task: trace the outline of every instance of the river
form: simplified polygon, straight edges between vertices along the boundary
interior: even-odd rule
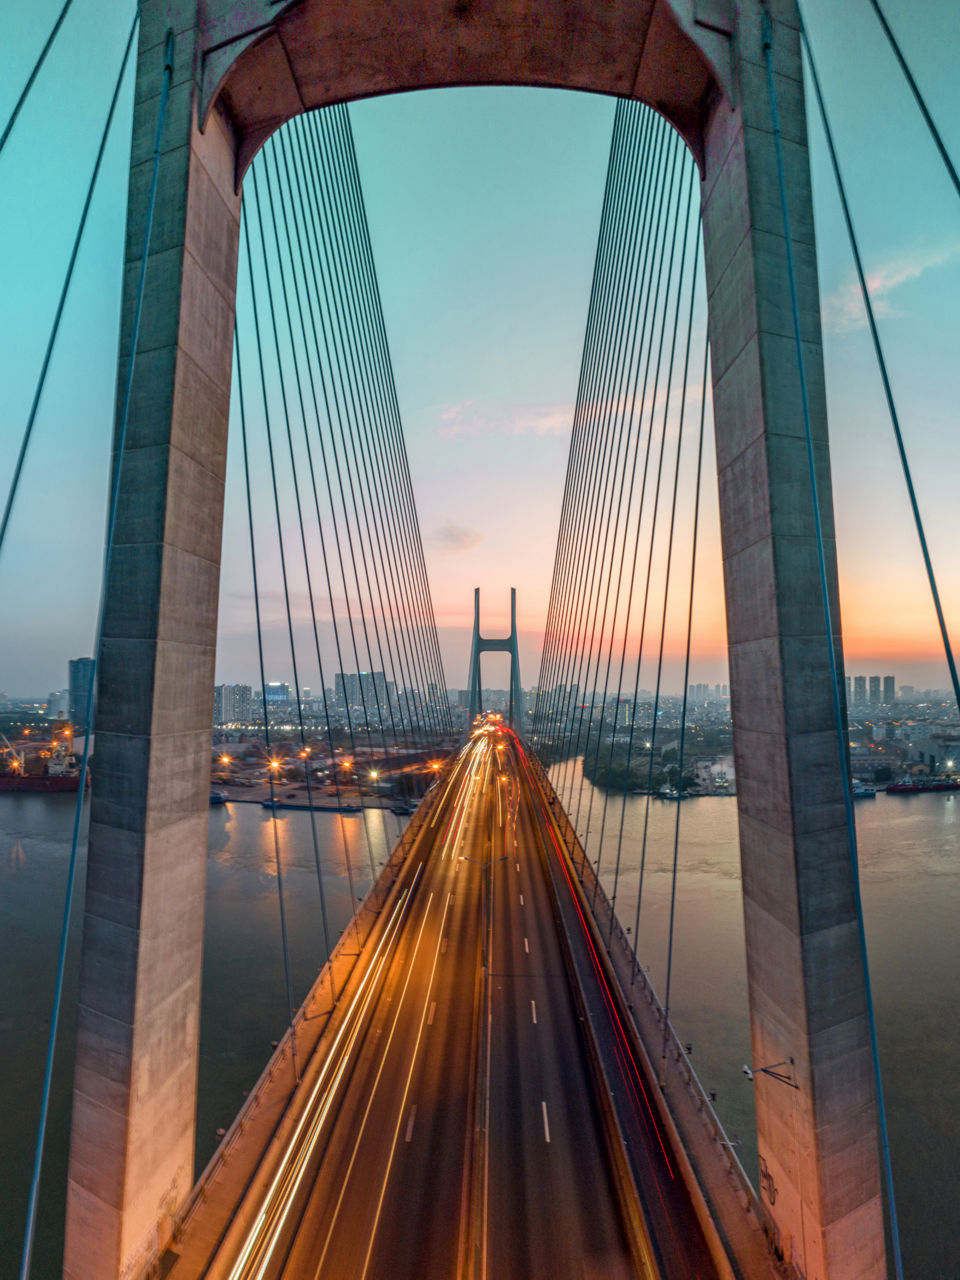
[[[919,1280],[957,1280],[956,1227],[951,1225],[960,1194],[960,1020],[960,797],[930,794],[857,801],[857,819],[864,901],[906,1272]],[[198,1108],[198,1168],[203,1165],[262,1068],[287,1019],[271,822],[259,806],[231,804],[210,812]],[[0,1276],[17,1274],[40,1093],[73,808],[72,797],[1,795],[0,800],[0,1188]],[[756,1164],[751,1085],[741,1071],[750,1058],[735,800],[714,797],[688,800],[682,806],[672,1017],[680,1035],[693,1044],[693,1060],[751,1177]],[[80,914],[75,911],[33,1275],[42,1280],[59,1275]],[[301,1000],[325,958],[310,816],[289,810],[279,817],[278,831],[285,887],[295,999]],[[337,936],[351,913],[348,862],[360,895],[403,819],[370,810],[362,816],[315,815],[331,933]],[[659,992],[663,990],[675,805],[653,799],[650,812],[638,950]],[[624,925],[634,926],[646,797],[627,799],[617,902]],[[619,807],[610,806],[600,871],[612,893]],[[598,792],[590,816],[591,850],[598,839],[603,799]],[[585,783],[579,827],[585,832],[591,791]]]

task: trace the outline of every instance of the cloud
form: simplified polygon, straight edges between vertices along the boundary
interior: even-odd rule
[[[469,435],[564,435],[570,431],[573,417],[573,406],[569,404],[549,404],[527,405],[502,401],[467,401],[445,406],[439,412],[438,434],[447,438]]]
[[[475,530],[464,527],[448,521],[430,535],[430,541],[444,550],[456,552],[470,551],[484,541],[484,535]]]
[[[902,285],[918,278],[929,270],[943,265],[960,254],[960,243],[938,250],[917,251],[891,260],[867,274],[867,285],[875,314],[879,319],[900,315],[888,296]],[[824,326],[830,332],[839,333],[853,332],[866,326],[867,322],[858,280],[853,279],[824,298],[822,307]]]

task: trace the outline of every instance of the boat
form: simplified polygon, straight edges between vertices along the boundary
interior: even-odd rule
[[[854,798],[872,798],[876,796],[876,787],[859,779],[852,779],[851,786],[852,794]]]
[[[227,803],[229,798],[227,792],[219,789],[211,789],[210,794],[210,805],[219,805]]]
[[[925,779],[918,779],[901,782],[893,782],[886,785],[885,790],[887,794],[908,794],[924,792],[951,792],[960,790],[960,779],[934,777]]]

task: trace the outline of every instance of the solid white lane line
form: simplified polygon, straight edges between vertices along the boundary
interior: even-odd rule
[[[519,899],[521,907],[525,906],[524,905],[524,897],[522,893],[519,895]]]
[[[516,865],[516,870],[518,873],[520,869],[519,867],[519,863],[517,860]]]
[[[535,1026],[537,1022],[536,1004],[534,1000],[530,1000],[531,1007],[532,1021]]]
[[[549,1144],[551,1141],[546,1101],[541,1101],[545,1141]]]
[[[427,1021],[427,1025],[432,1025],[436,1009],[436,1001],[431,1003],[428,1017]]]
[[[417,1105],[413,1104],[410,1113],[405,1135],[405,1141],[410,1144],[412,1136],[417,1110]]]
[[[524,936],[524,944],[525,952],[529,954],[529,945],[528,938]]]

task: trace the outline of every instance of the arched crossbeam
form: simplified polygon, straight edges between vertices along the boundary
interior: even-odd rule
[[[660,109],[682,133],[700,164],[754,1063],[794,1059],[798,1090],[764,1078],[755,1087],[763,1191],[772,1229],[808,1280],[878,1280],[885,1274],[881,1199],[865,996],[828,672],[828,644],[840,642],[815,246],[795,0],[768,0],[808,391],[836,636],[825,636],[770,105],[765,79],[760,0],[566,0],[363,0],[235,3],[231,0],[143,0],[135,103],[120,358],[125,369],[151,168],[151,150],[167,29],[175,33],[174,71],[160,160],[157,215],[150,251],[101,652],[96,776],[92,802],[64,1273],[73,1280],[128,1276],[165,1241],[192,1180],[211,713],[240,203],[238,185],[251,156],[273,130],[303,110],[371,94],[455,84],[549,85],[631,96]]]

